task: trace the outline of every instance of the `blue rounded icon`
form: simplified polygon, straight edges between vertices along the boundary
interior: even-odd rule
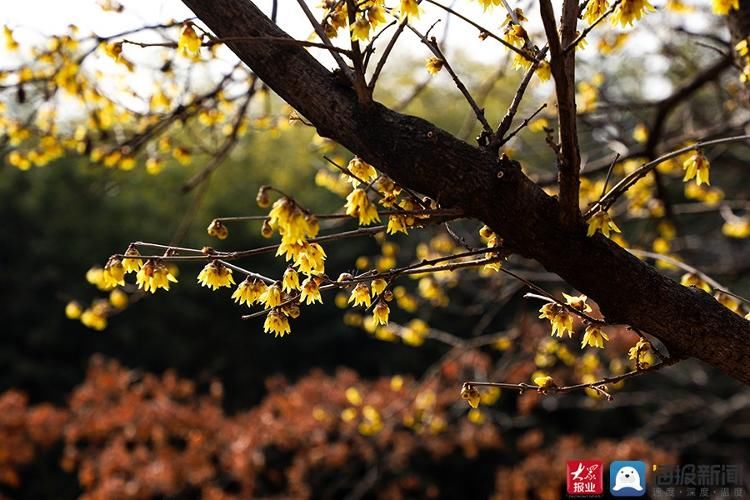
[[[646,464],[641,461],[615,461],[610,464],[610,492],[613,497],[637,497],[644,496],[646,491]]]

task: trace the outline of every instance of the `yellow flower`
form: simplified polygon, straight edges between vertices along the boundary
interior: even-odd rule
[[[213,290],[217,290],[222,287],[228,287],[235,284],[232,274],[232,270],[220,262],[218,261],[212,261],[203,268],[199,274],[197,279],[200,284]]]
[[[387,230],[386,230],[388,234],[395,234],[399,232],[403,232],[404,234],[408,234],[406,221],[406,217],[401,215],[390,215],[388,221]]]
[[[731,220],[726,221],[722,226],[722,233],[728,237],[741,239],[750,237],[750,217],[736,217]]]
[[[359,186],[360,181],[368,183],[376,178],[378,174],[374,167],[358,157],[354,157],[348,164],[347,169],[354,175],[350,179],[354,187]]]
[[[401,19],[408,17],[418,18],[420,13],[419,12],[419,5],[417,0],[401,0],[400,7]]]
[[[514,55],[512,61],[512,68],[515,70],[522,70],[524,71],[531,67],[532,63],[529,57],[514,52]]]
[[[259,298],[259,301],[264,304],[264,308],[267,309],[275,307],[281,304],[282,300],[282,292],[281,288],[278,283],[274,283],[263,292]]]
[[[3,37],[5,42],[5,46],[8,51],[14,51],[18,49],[19,45],[16,41],[13,36],[13,32],[6,24],[3,28]]]
[[[370,288],[364,283],[358,283],[353,290],[348,301],[348,303],[354,302],[354,306],[364,305],[365,307],[369,307],[371,304]]]
[[[570,338],[572,338],[573,328],[573,316],[559,304],[551,302],[542,306],[539,311],[541,313],[539,318],[545,318],[549,320],[552,326],[551,335],[561,337],[567,332]]]
[[[651,358],[652,358],[651,351],[652,348],[650,342],[642,338],[636,343],[636,345],[629,349],[628,354],[628,359],[636,361],[639,366],[644,367]]]
[[[348,387],[345,392],[345,396],[348,402],[353,406],[359,406],[363,403],[363,399],[359,391],[354,387]]]
[[[598,210],[588,221],[588,227],[587,236],[593,236],[598,229],[605,237],[609,238],[612,231],[619,233],[622,232],[605,210]]]
[[[590,0],[587,5],[584,14],[583,18],[587,23],[591,24],[597,20],[600,16],[604,14],[608,7],[608,0]]]
[[[352,41],[359,41],[357,40],[366,41],[369,37],[370,27],[370,23],[366,17],[363,16],[358,18],[355,23],[350,27],[350,33]]]
[[[389,308],[385,301],[380,300],[377,304],[373,310],[373,318],[378,324],[383,325],[387,325],[389,320]]]
[[[639,143],[644,144],[648,141],[649,133],[648,127],[645,124],[641,123],[635,127],[632,135],[635,141]]]
[[[467,419],[472,423],[476,425],[480,425],[485,422],[486,418],[485,414],[481,410],[472,408],[467,415]]]
[[[600,326],[591,326],[587,327],[585,331],[581,346],[582,349],[588,345],[592,347],[600,348],[604,348],[604,341],[609,339],[607,335]]]
[[[109,43],[104,45],[103,48],[104,52],[115,61],[119,62],[121,57],[122,51],[122,42],[115,43]]]
[[[161,262],[156,262],[148,259],[138,272],[136,278],[136,282],[139,288],[151,293],[155,293],[160,287],[168,291],[170,287],[170,282],[178,282],[173,274],[165,264]]]
[[[186,22],[182,28],[178,42],[178,52],[187,57],[194,57],[200,55],[201,39],[194,30],[192,23]]]
[[[587,295],[573,296],[563,293],[566,303],[575,309],[579,311],[587,313],[592,311],[591,306],[586,303],[587,299]]]
[[[296,271],[292,268],[287,268],[283,275],[282,280],[282,290],[290,293],[299,289],[300,287],[299,277]]]
[[[656,10],[647,0],[622,0],[615,10],[612,16],[612,24],[614,25],[619,24],[624,27],[628,25],[632,25],[633,22],[638,20],[647,12]]]
[[[371,282],[371,287],[373,296],[377,296],[381,294],[386,290],[387,284],[386,280],[381,278],[377,278]]]
[[[545,128],[549,127],[549,121],[545,118],[539,118],[530,122],[528,126],[530,132],[542,132]]]
[[[105,329],[107,325],[107,321],[106,312],[100,311],[96,307],[87,309],[81,314],[80,320],[86,327],[101,331]]]
[[[534,377],[532,381],[536,385],[542,389],[548,389],[556,387],[556,385],[552,377],[544,374],[541,374]]]
[[[719,291],[717,291],[715,295],[716,300],[724,306],[729,309],[734,313],[741,314],[741,304],[739,300],[732,296],[726,293]]]
[[[66,305],[65,310],[65,314],[68,319],[73,319],[73,320],[81,318],[82,310],[81,305],[75,301],[71,301]]]
[[[687,181],[695,177],[697,185],[710,184],[709,180],[710,164],[707,158],[700,152],[696,150],[683,164],[683,168],[686,172],[683,181]]]
[[[686,273],[681,277],[680,284],[689,287],[693,286],[702,289],[706,292],[710,294],[712,290],[710,285],[702,278],[698,274],[692,273]]]
[[[436,57],[432,57],[427,60],[426,64],[426,68],[428,72],[433,75],[437,74],[442,68],[444,64],[444,61]]]
[[[746,38],[739,42],[735,45],[735,49],[739,56],[742,57],[747,56],[750,52],[750,46],[748,43],[748,39]]]
[[[695,7],[692,6],[685,3],[681,0],[668,0],[665,6],[666,9],[677,14],[689,14],[695,12]]]
[[[105,283],[104,276],[104,270],[100,267],[91,267],[86,273],[86,278],[87,282],[95,286],[99,289],[103,291],[108,290],[112,288]]]
[[[210,224],[207,229],[207,235],[218,238],[219,240],[223,240],[228,237],[229,231],[225,224],[223,224],[220,220],[214,219]]]
[[[306,214],[290,199],[283,197],[276,201],[273,205],[269,215],[268,222],[272,228],[278,227],[280,233],[282,237],[282,244],[288,245],[295,244],[300,244],[304,242],[306,238],[314,238],[317,234],[319,230],[319,224],[316,218],[312,215]],[[284,252],[280,247],[277,256]]]
[[[258,302],[260,298],[267,288],[264,282],[256,278],[251,278],[248,276],[244,281],[240,283],[236,290],[233,293],[231,297],[239,304],[246,304],[249,306]]]
[[[326,254],[322,247],[317,243],[304,243],[301,248],[294,257],[294,263],[302,273],[310,275],[313,274],[323,274],[325,267]]]
[[[104,268],[102,279],[104,283],[107,287],[123,286],[125,283],[124,279],[125,273],[125,268],[122,262],[122,260],[116,257],[112,257],[108,261]]]
[[[540,81],[548,81],[551,77],[551,67],[547,61],[542,61],[538,66],[535,72]]]
[[[385,10],[383,6],[376,3],[373,3],[367,10],[366,14],[369,21],[373,29],[382,24],[386,23],[386,14]]]
[[[109,302],[114,308],[119,309],[124,309],[127,307],[129,299],[128,298],[128,294],[124,292],[120,289],[115,289],[110,292],[109,298]]]
[[[467,401],[470,406],[475,409],[479,406],[481,400],[481,396],[478,390],[474,387],[468,384],[464,384],[461,391],[460,396],[463,400]]]
[[[510,23],[505,26],[503,37],[508,43],[514,46],[519,48],[523,47],[526,43],[528,36],[525,29],[521,25],[513,23]]]
[[[367,194],[362,188],[356,188],[347,196],[346,209],[346,214],[355,217],[359,217],[359,225],[368,225],[374,221],[381,221],[375,205],[368,199]]]
[[[189,165],[192,160],[192,154],[189,148],[183,147],[177,147],[172,150],[172,156],[182,165]]]
[[[739,10],[739,0],[712,0],[712,10],[714,14],[719,15],[726,15],[732,10]]]
[[[311,276],[302,281],[302,289],[300,297],[300,301],[309,305],[311,305],[317,301],[322,303],[322,299],[319,287],[319,278]]]
[[[269,333],[274,333],[275,337],[282,336],[291,332],[290,325],[287,317],[277,310],[272,310],[267,316],[264,323],[264,332]]]

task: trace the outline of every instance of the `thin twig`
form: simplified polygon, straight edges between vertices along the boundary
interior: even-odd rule
[[[606,210],[635,183],[660,164],[666,161],[681,155],[686,152],[710,146],[721,144],[738,142],[750,140],[750,135],[741,135],[739,136],[729,137],[699,142],[673,151],[665,154],[643,165],[624,178],[619,182],[608,192],[590,207],[584,215],[584,218],[588,218],[599,208]]]
[[[493,132],[492,128],[484,115],[484,110],[479,106],[471,95],[468,90],[446,59],[434,37],[432,39],[428,39],[418,31],[410,25],[407,25],[412,32],[419,37],[421,41],[425,44],[436,57],[442,61],[445,68],[451,76],[457,87],[474,111],[484,130],[490,137]]]
[[[321,25],[317,21],[315,17],[307,5],[305,0],[297,0],[298,2],[316,33],[323,43],[329,50],[331,55],[338,65],[343,74],[353,80],[353,76],[351,68],[348,67],[333,44],[327,36]]]

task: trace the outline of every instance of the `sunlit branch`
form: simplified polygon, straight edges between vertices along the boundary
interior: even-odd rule
[[[546,395],[561,394],[587,389],[592,389],[603,394],[610,401],[614,398],[608,393],[604,387],[609,384],[613,384],[627,380],[647,373],[656,371],[676,363],[680,359],[667,358],[648,367],[633,370],[617,376],[607,377],[601,379],[590,383],[585,383],[556,387],[557,386],[543,387],[534,384],[520,383],[515,384],[511,383],[472,381],[464,382],[464,387],[468,388],[475,387],[497,387],[503,389],[513,390],[523,393],[528,390],[534,390]]]
[[[427,265],[422,263],[416,264],[412,267],[393,269],[389,271],[361,275],[350,279],[331,281],[327,284],[320,287],[321,291],[344,288],[356,283],[367,282],[380,278],[388,280],[392,280],[398,277],[417,274],[434,273],[445,271],[452,271],[465,268],[482,266],[499,261],[502,258],[498,256],[436,266],[432,264]],[[273,308],[242,316],[242,319],[249,319],[268,314]],[[299,300],[299,295],[295,295],[275,307],[279,308],[295,303]],[[451,260],[459,257],[454,255],[445,259]]]
[[[463,83],[446,59],[435,38],[428,39],[409,24],[408,27],[413,33],[419,37],[423,44],[425,44],[435,56],[442,61],[445,68],[451,76],[457,87],[472,108],[474,112],[481,124],[488,138],[492,136],[493,130],[486,118],[484,114],[484,110],[480,108]]]
[[[615,10],[621,2],[623,0],[616,0],[607,11],[606,11],[593,22],[586,28],[568,45],[564,48],[563,52],[567,53],[568,51],[575,50],[576,46],[600,23],[615,11]]]
[[[167,251],[174,250],[183,252],[196,253],[201,255],[161,255],[141,256],[140,259],[158,259],[172,261],[203,261],[219,259],[226,260],[235,260],[251,256],[274,252],[279,249],[280,244],[270,245],[253,249],[241,251],[214,251],[209,254],[204,253],[203,250],[188,248],[174,247],[149,243],[137,242],[132,244],[138,247],[152,247],[164,249]],[[371,236],[386,230],[386,226],[380,226],[364,228],[322,236],[308,240],[309,243],[320,243],[362,236]],[[116,254],[115,257],[124,258],[129,258],[129,256],[122,254]]]
[[[529,116],[522,121],[513,131],[512,130],[502,142],[501,140],[501,145],[506,143],[515,136],[528,125],[530,121],[534,119],[539,113],[547,107],[547,103],[543,103]]]
[[[399,24],[395,32],[389,41],[375,68],[375,69],[368,85],[371,92],[373,91],[380,75],[398,39],[406,26],[408,22],[408,18],[404,18]]]
[[[365,72],[363,62],[362,53],[360,49],[359,41],[354,39],[350,31],[349,35],[351,50],[351,57],[354,68],[354,78],[353,85],[358,97],[360,104],[366,104],[370,103],[372,99],[370,90],[365,80]],[[356,22],[357,9],[353,0],[346,0],[347,6],[347,13],[350,27],[354,26]]]
[[[322,43],[288,38],[276,37],[227,37],[225,38],[213,38],[208,41],[202,43],[202,46],[209,47],[230,42],[235,43],[261,43],[271,41],[275,43],[282,44],[295,45],[312,48],[317,48],[342,54],[351,57],[353,51],[335,46],[330,47]],[[139,42],[125,39],[121,43],[137,46],[143,48],[155,47],[178,48],[177,42]]]
[[[539,65],[539,61],[534,61],[527,70],[519,86],[505,115],[496,129],[493,141],[495,147],[499,148],[508,141],[504,137],[508,131],[517,112],[526,90],[535,72]],[[544,47],[538,56],[538,60],[542,60],[545,56],[548,47]]]
[[[393,20],[380,29],[370,40],[363,50],[364,58],[364,62],[363,66],[366,73],[370,60],[375,51],[375,47],[374,44],[388,29],[397,24],[398,24],[398,20]],[[368,88],[372,91],[372,87],[368,83]]]
[[[424,215],[429,216],[458,216],[462,215],[462,211],[455,209],[428,209],[424,210],[389,210],[377,211],[380,216],[401,215],[407,216],[411,215],[416,216]],[[228,222],[259,221],[267,219],[268,215],[254,215],[252,216],[243,216],[223,217],[215,218],[214,221],[218,221],[223,223]],[[318,220],[336,219],[350,219],[355,222],[351,215],[340,213],[332,213],[330,214],[313,214]]]
[[[322,27],[317,21],[315,17],[307,5],[305,0],[298,0],[298,3],[305,14],[308,20],[316,33],[326,47],[329,48],[330,53],[338,65],[343,74],[350,78],[353,77],[351,69],[346,64],[326,34]]]
[[[628,249],[629,252],[635,255],[663,261],[675,266],[687,272],[698,276],[715,290],[736,298],[750,305],[750,300],[731,291],[726,287],[709,276],[700,270],[668,255],[643,250],[635,249]]]
[[[750,140],[750,135],[740,135],[742,136],[729,137],[699,142],[673,151],[665,154],[643,165],[625,177],[589,208],[584,215],[584,218],[588,218],[599,208],[606,210],[622,195],[639,180],[662,163],[690,151],[714,145],[738,142]]]
[[[522,57],[530,61],[535,61],[534,57],[525,51],[518,48],[508,42],[502,38],[496,35],[489,30],[481,26],[469,18],[459,13],[450,7],[442,4],[434,0],[423,0],[426,2],[436,6],[455,16],[469,24],[478,30],[479,30],[480,34],[496,40],[510,50],[516,53]]]
[[[189,192],[206,179],[220,166],[238,143],[238,133],[245,118],[245,114],[255,93],[255,83],[258,81],[254,79],[246,98],[238,111],[231,132],[224,142],[220,150],[213,157],[209,163],[200,171],[187,180],[182,187],[182,192]]]
[[[553,8],[550,0],[540,0],[540,11],[550,51],[550,68],[555,84],[555,91],[557,99],[559,144],[558,157],[559,200],[561,215],[561,222],[566,226],[573,226],[579,219],[580,153],[577,134],[577,122],[575,94],[575,52],[565,53],[561,48],[574,38],[578,11],[577,4],[571,0],[564,0],[559,36]]]

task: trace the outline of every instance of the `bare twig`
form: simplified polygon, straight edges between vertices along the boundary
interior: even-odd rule
[[[419,37],[422,42],[426,45],[435,56],[442,61],[445,68],[451,76],[457,87],[472,108],[478,119],[482,125],[485,132],[490,138],[493,133],[492,128],[484,115],[484,111],[477,103],[461,80],[448,62],[434,37],[430,39],[427,38],[410,25],[407,25],[412,32]]]
[[[346,64],[326,34],[322,27],[317,21],[315,17],[307,5],[305,0],[298,0],[298,2],[316,33],[323,43],[329,50],[331,55],[334,59],[345,76],[349,77],[353,81],[354,79],[352,70]]]

